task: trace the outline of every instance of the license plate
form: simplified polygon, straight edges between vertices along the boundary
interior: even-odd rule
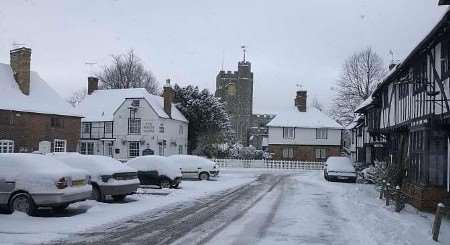
[[[85,185],[85,181],[83,180],[75,180],[77,181],[72,181],[72,186],[81,186]]]

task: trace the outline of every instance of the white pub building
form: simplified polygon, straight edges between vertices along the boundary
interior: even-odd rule
[[[116,89],[98,90],[98,79],[94,77],[88,77],[88,94],[76,109],[84,116],[81,126],[81,133],[79,150],[81,154],[102,155],[110,156],[123,161],[137,156],[154,154],[166,156],[174,154],[187,154],[188,121],[175,106],[172,102],[175,96],[169,80],[164,87],[163,97],[150,94],[143,88]]]

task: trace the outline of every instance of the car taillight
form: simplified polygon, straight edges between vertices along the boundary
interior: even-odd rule
[[[56,183],[56,187],[59,189],[66,189],[64,188],[68,187],[68,179],[64,177],[60,178]]]
[[[109,181],[110,178],[111,180],[112,176],[110,175],[102,175],[100,176],[103,183],[104,181],[105,183]]]

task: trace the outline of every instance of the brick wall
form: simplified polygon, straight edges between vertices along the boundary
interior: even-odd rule
[[[326,148],[326,157],[333,156],[340,156],[340,146],[327,146],[305,145],[269,145],[269,150],[273,155],[273,160],[287,160],[310,161],[317,161],[315,153],[316,148]],[[283,148],[293,148],[293,154],[294,152],[293,158],[283,158]]]
[[[67,141],[66,150],[69,151],[77,151],[77,147],[79,140],[81,119],[76,117],[60,116],[33,113],[19,112],[0,110],[0,140],[4,139],[9,140],[14,140],[14,144],[15,152],[30,152],[38,150],[39,142],[42,141],[49,141],[53,143],[53,139],[62,139]],[[58,118],[62,125],[61,127],[52,127],[51,122],[52,118]]]

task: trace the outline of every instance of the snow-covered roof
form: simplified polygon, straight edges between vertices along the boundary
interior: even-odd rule
[[[0,63],[0,88],[1,94],[0,105],[0,109],[5,110],[9,110],[25,112],[71,116],[81,117],[81,114],[76,113],[73,107],[69,104],[38,75],[38,73],[32,71],[30,74],[30,91],[29,95],[23,94],[18,85],[14,77],[13,72],[9,64]]]
[[[345,129],[350,130],[354,128],[359,125],[360,118],[361,119],[364,117],[361,115],[357,115],[359,116],[356,116],[354,120],[348,125],[345,128]]]
[[[372,93],[368,98],[361,103],[355,110],[354,112],[358,113],[361,109],[363,109],[368,106],[373,102]]]
[[[131,88],[127,89],[119,89],[95,90],[91,95],[87,95],[85,99],[77,106],[76,110],[85,116],[81,121],[112,121],[114,113],[124,101],[126,98],[141,98],[146,100],[154,110],[159,117],[164,118],[170,118],[164,110],[164,99],[160,96],[150,94],[143,88]],[[187,122],[187,120],[173,103],[171,113],[172,119],[180,121]]]
[[[311,128],[324,128],[339,129],[343,129],[343,127],[324,113],[309,105],[306,112],[299,112],[295,106],[288,111],[282,112],[277,114],[273,120],[266,126],[270,127],[288,127]]]

